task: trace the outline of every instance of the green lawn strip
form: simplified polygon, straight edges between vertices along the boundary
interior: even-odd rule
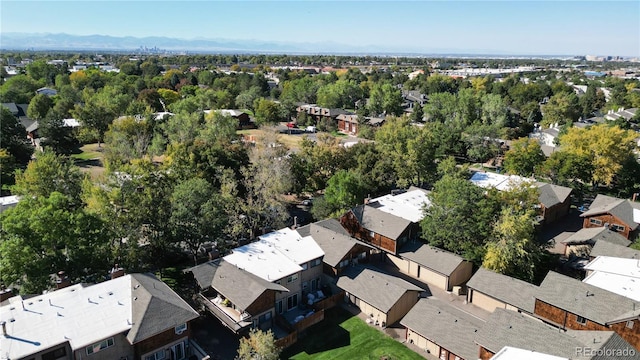
[[[306,337],[302,338],[294,345],[283,352],[282,358],[299,359],[312,359],[316,360],[329,359],[374,359],[378,360],[382,358],[399,360],[408,359],[422,359],[422,357],[395,340],[369,325],[356,316],[352,316],[342,308],[337,307],[326,311],[324,321],[308,329]]]

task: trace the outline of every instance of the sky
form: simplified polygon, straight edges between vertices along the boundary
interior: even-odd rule
[[[160,0],[122,1],[58,1],[1,0],[0,5],[0,47],[2,32],[38,33],[64,33],[76,35],[101,35],[141,37],[158,36],[186,39],[209,39],[254,40],[291,43],[318,43],[319,48],[330,48],[332,43],[393,51],[432,53],[458,53],[532,55],[614,55],[640,57],[640,1],[506,1],[339,1],[164,1]]]

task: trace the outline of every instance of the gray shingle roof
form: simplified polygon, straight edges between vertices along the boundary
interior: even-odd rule
[[[595,350],[602,348],[606,345],[626,347],[632,347],[612,331],[571,331],[566,333],[535,319],[513,311],[502,309],[496,309],[482,328],[478,331],[475,341],[478,344],[495,353],[504,347],[509,346],[577,360],[591,359],[591,356],[582,356],[576,353],[576,348],[582,348],[587,346]],[[603,360],[607,358],[598,358]]]
[[[179,296],[164,283],[151,274],[131,274],[132,298],[132,326],[127,335],[127,339],[132,345],[173,327],[177,326],[199,317],[199,314]]]
[[[631,299],[625,297],[583,282],[579,280],[550,271],[545,278],[540,286],[536,296],[539,300],[588,319],[603,325],[618,322],[631,317],[640,315],[640,303],[636,302]]]
[[[399,254],[402,258],[406,258],[423,266],[433,270],[439,273],[447,276],[451,275],[460,264],[465,261],[463,258],[455,254],[431,246],[417,241],[411,241],[400,249]]]
[[[591,250],[590,255],[592,257],[603,256],[607,256],[623,258],[636,259],[640,259],[640,251],[628,247],[605,241],[598,241]]]
[[[615,216],[621,220],[631,228],[631,230],[635,230],[640,224],[634,221],[634,217],[633,213],[634,209],[640,210],[640,203],[631,201],[626,199],[620,199],[604,195],[598,194],[587,211],[580,215],[582,218],[605,213],[609,213]]]
[[[223,259],[217,259],[191,268],[187,270],[193,273],[201,288],[205,289],[211,287],[241,309],[246,309],[267,290],[288,292],[287,288],[277,284],[269,282],[229,263]]]
[[[332,267],[336,267],[345,256],[351,251],[353,247],[359,244],[370,248],[371,246],[357,240],[348,235],[331,230],[317,224],[310,224],[308,235],[312,237],[325,253],[323,260],[323,262]]]
[[[417,304],[410,310],[400,323],[404,326],[416,332],[422,336],[444,348],[465,359],[476,359],[478,356],[478,347],[474,341],[477,331],[484,325],[484,321],[472,316],[437,299],[433,298],[419,300]]]
[[[382,235],[397,241],[401,234],[411,225],[410,221],[380,210],[368,205],[360,205],[352,209],[353,212],[361,226],[366,229]]]
[[[585,228],[581,229],[561,242],[565,244],[583,244],[587,243],[591,244],[595,244],[600,241],[606,242],[622,246],[629,246],[632,242],[619,234],[604,227],[597,227],[593,228]]]
[[[573,189],[566,187],[545,183],[538,183],[539,195],[539,201],[547,208],[560,204],[567,200]]]
[[[337,233],[345,235],[350,236],[348,232],[344,228],[338,219],[330,218],[313,223],[313,225],[319,226],[333,231]],[[312,224],[309,224],[296,229],[300,236],[304,237],[310,235],[310,229]]]
[[[470,288],[530,313],[534,313],[535,299],[535,295],[539,287],[524,281],[500,274],[484,268],[480,268],[467,283],[467,287]]]
[[[421,292],[425,290],[399,278],[384,273],[379,270],[371,268],[355,267],[357,268],[350,268],[337,280],[337,286],[362,300],[381,311],[387,313],[407,291],[414,291]]]

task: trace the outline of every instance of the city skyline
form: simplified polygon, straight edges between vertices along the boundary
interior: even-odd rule
[[[117,37],[165,37],[178,39],[252,41],[279,44],[312,44],[320,52],[343,51],[352,46],[358,53],[369,48],[373,52],[559,55],[587,55],[640,56],[640,1],[567,1],[559,2],[537,1],[415,1],[409,2],[363,1],[334,2],[330,1],[187,1],[22,1],[4,0],[0,5],[0,33],[62,33],[76,35],[105,35]],[[151,47],[155,44],[139,44]]]

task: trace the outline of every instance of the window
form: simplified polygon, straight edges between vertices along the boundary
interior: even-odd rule
[[[308,268],[308,263],[305,263],[301,265],[301,266],[303,270],[307,270]]]
[[[293,296],[288,297],[287,302],[287,310],[290,310],[298,306],[298,294],[294,294]]]
[[[591,218],[589,221],[590,224],[599,226],[602,225],[602,221],[598,219]]]
[[[634,325],[634,321],[630,320],[626,322],[626,327],[630,329],[633,329]]]
[[[294,274],[292,275],[287,278],[287,283],[290,283],[296,281],[298,278],[298,274]]]
[[[302,284],[302,290],[307,290],[309,285],[309,282],[308,281],[304,281]]]
[[[344,260],[339,263],[339,268],[342,268],[348,266],[349,262],[348,258],[347,260]]]
[[[177,335],[181,335],[187,328],[187,324],[185,323],[180,325],[179,325],[175,327],[175,332]]]
[[[112,346],[114,345],[114,338],[110,338],[94,344],[87,347],[86,346],[86,351],[87,355],[90,355]]]
[[[369,234],[371,238],[374,238],[375,233],[372,231],[370,231],[370,234]]]
[[[367,253],[365,252],[363,252],[358,255],[358,259],[365,259],[367,255]]]
[[[612,224],[610,228],[611,228],[611,230],[619,232],[624,232],[625,230],[625,226],[618,225],[616,224]]]
[[[316,259],[312,261],[312,265],[311,265],[312,267],[319,266],[322,262],[320,258],[319,258],[317,259]]]
[[[284,313],[283,312],[283,301],[282,299],[278,301],[277,300],[276,306],[277,312],[280,314]]]
[[[172,357],[176,360],[181,360],[185,359],[185,355],[184,342],[180,342],[180,343],[173,345],[171,348],[174,356]]]
[[[585,325],[587,321],[586,318],[585,318],[581,316],[576,316],[576,319],[577,323],[584,325]]]
[[[160,350],[151,355],[145,357],[145,360],[164,360],[166,355],[164,349]]]

